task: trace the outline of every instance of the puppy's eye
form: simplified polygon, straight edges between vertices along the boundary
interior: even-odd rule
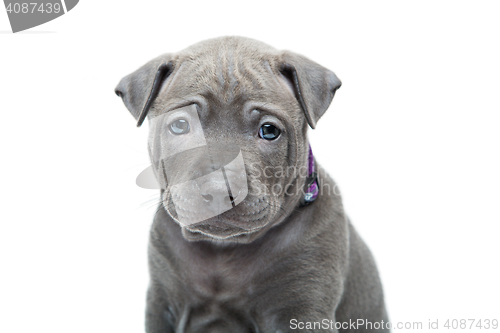
[[[280,136],[281,130],[275,126],[271,124],[263,124],[259,130],[259,136],[264,139],[267,140],[274,140]]]
[[[188,121],[184,119],[178,119],[174,121],[168,126],[171,133],[175,135],[180,135],[188,133],[190,128],[189,125]]]

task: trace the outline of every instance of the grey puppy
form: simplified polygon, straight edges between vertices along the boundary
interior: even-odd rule
[[[383,293],[375,263],[369,250],[356,232],[345,213],[334,182],[321,167],[316,164],[317,180],[311,172],[281,172],[285,170],[310,170],[307,126],[313,127],[329,106],[341,83],[333,72],[302,56],[288,51],[279,51],[258,41],[239,37],[223,37],[198,43],[178,53],[159,56],[121,80],[116,90],[140,126],[147,117],[150,122],[149,151],[155,175],[161,185],[161,203],[152,225],[149,250],[150,284],[147,297],[146,331],[150,333],[225,332],[387,332],[388,328],[376,329],[378,324],[387,322]],[[197,223],[179,223],[179,212],[193,213],[202,206],[194,194],[186,195],[186,188],[173,192],[168,180],[174,168],[181,174],[196,177],[207,175],[206,168],[219,169],[227,162],[224,151],[236,145],[243,156],[248,193],[235,204],[236,194],[223,197],[232,204],[231,208]],[[200,157],[165,159],[165,152],[187,142],[188,135],[172,137],[175,143],[168,145],[167,135],[188,133],[189,125],[186,119],[159,126],[151,126],[152,122],[189,107],[198,118],[207,146],[223,162],[200,163]],[[209,208],[214,206],[219,189],[217,181],[206,181],[201,185],[200,196]],[[320,192],[314,202],[304,201],[304,192],[315,180]],[[356,327],[351,324],[359,319],[373,323]],[[172,204],[177,197],[179,205]]]

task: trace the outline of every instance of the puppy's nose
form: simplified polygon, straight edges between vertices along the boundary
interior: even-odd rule
[[[232,207],[231,199],[228,191],[226,183],[222,181],[210,181],[204,183],[201,187],[200,194],[203,200],[206,204],[210,210],[216,213],[220,213]]]

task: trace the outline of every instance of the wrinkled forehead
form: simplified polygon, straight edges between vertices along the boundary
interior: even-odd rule
[[[206,54],[181,60],[170,79],[163,83],[161,90],[153,108],[154,113],[159,105],[164,108],[170,104],[178,103],[193,96],[201,96],[210,104],[223,108],[236,105],[241,105],[250,101],[265,103],[271,103],[282,106],[294,101],[293,96],[286,88],[285,84],[280,77],[272,60],[264,57],[256,57],[237,55],[233,52],[226,52],[217,54]]]

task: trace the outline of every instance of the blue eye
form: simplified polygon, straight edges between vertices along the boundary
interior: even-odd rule
[[[275,126],[271,124],[263,124],[259,130],[259,136],[264,139],[267,140],[274,140],[278,138],[281,132],[281,130]]]
[[[189,132],[190,128],[188,121],[184,119],[179,119],[174,121],[168,126],[171,133],[175,135],[180,135],[185,134]]]

